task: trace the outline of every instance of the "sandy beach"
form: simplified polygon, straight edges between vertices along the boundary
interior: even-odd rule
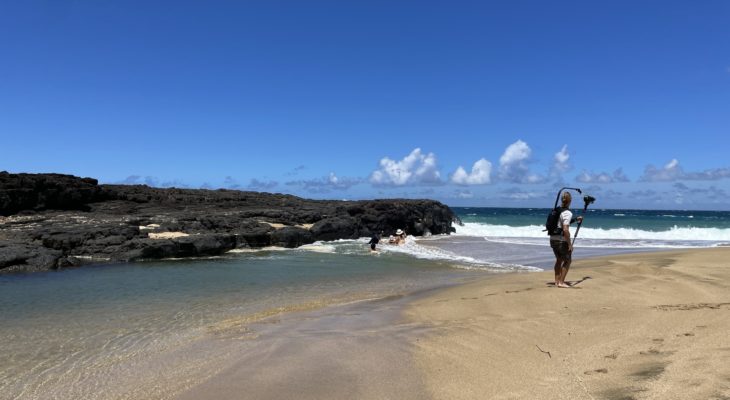
[[[727,263],[730,247],[697,250],[615,255],[599,258],[575,260],[568,278],[576,287],[568,289],[554,288],[552,271],[533,273],[512,273],[397,299],[385,299],[348,308],[327,308],[316,315],[292,315],[276,335],[261,335],[252,350],[239,355],[237,364],[177,395],[177,399],[545,399],[730,399],[730,270]]]
[[[560,289],[548,284],[552,279],[552,271],[534,274],[511,274],[464,285],[415,302],[406,311],[408,320],[433,327],[426,336],[415,342],[415,361],[432,398],[447,399],[730,399],[730,248],[715,248],[698,250],[622,255],[575,261],[567,280],[575,282],[575,289]]]

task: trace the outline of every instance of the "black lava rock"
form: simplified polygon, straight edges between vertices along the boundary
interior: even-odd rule
[[[321,240],[351,239],[370,236],[378,231],[388,235],[402,228],[410,235],[447,234],[454,231],[452,224],[458,221],[452,210],[437,201],[395,199],[391,200],[345,201],[309,200],[290,195],[226,190],[155,188],[142,185],[99,185],[95,179],[56,174],[12,174],[0,171],[0,272],[39,271],[103,262],[218,255],[235,248],[259,248],[269,246],[295,247]]]

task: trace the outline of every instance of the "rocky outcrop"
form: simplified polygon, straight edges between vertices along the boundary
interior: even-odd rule
[[[56,174],[11,174],[0,171],[0,272],[21,271],[37,271],[75,266],[92,263],[130,261],[176,257],[193,257],[217,255],[236,248],[259,248],[269,246],[295,247],[319,241],[365,237],[381,231],[387,235],[404,228],[410,235],[447,234],[453,231],[454,214],[446,205],[430,200],[317,201],[289,195],[227,190],[160,189],[139,185],[98,185],[95,179]]]
[[[78,178],[70,175],[54,174],[12,174],[2,171],[0,175],[0,216],[11,215],[26,210],[32,210],[36,211],[49,209],[64,210],[88,210],[86,204],[103,200],[102,188],[97,185],[97,180],[90,178]]]

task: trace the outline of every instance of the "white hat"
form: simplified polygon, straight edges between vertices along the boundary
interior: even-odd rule
[[[403,232],[401,229],[397,229],[396,234],[396,235],[400,235],[404,233]]]

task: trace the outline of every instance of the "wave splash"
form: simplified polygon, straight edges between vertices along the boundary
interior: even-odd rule
[[[583,242],[587,240],[595,246],[606,246],[615,247],[618,243],[623,245],[617,247],[711,247],[730,243],[730,229],[713,228],[680,227],[676,225],[667,230],[659,231],[653,231],[630,228],[619,228],[605,229],[585,227],[581,227],[579,237]],[[548,239],[543,226],[534,225],[524,226],[515,226],[474,223],[464,223],[464,226],[457,226],[455,235],[479,237],[507,240],[520,238],[525,239],[525,244],[530,244],[535,241],[529,239]]]
[[[378,254],[390,256],[402,255],[419,259],[429,260],[446,264],[450,267],[471,270],[485,270],[497,272],[502,271],[531,270],[540,270],[539,268],[513,263],[494,262],[463,255],[444,249],[420,244],[418,239],[408,236],[404,245],[391,245],[382,241],[378,246]],[[277,253],[295,252],[329,254],[335,254],[355,256],[372,256],[368,244],[370,238],[363,237],[358,239],[340,239],[332,241],[318,241],[314,243],[290,249],[278,247],[270,247],[252,250],[240,251],[231,251],[231,253],[252,253],[264,257],[269,257]]]

